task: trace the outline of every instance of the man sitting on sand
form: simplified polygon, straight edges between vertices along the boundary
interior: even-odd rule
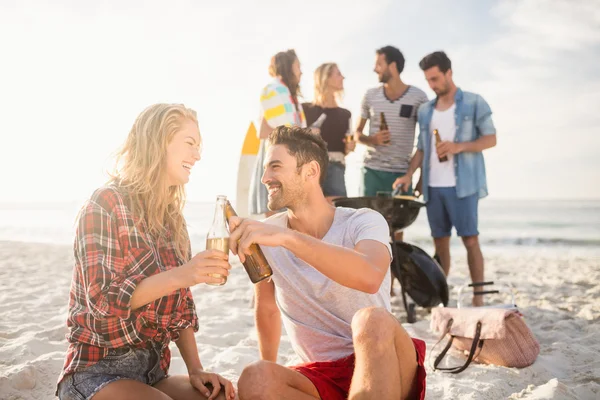
[[[321,188],[328,161],[327,146],[321,137],[307,129],[280,126],[270,134],[262,181],[268,189],[268,207],[272,210],[287,208],[286,212],[277,214],[262,222],[234,217],[230,218],[231,249],[243,262],[252,242],[260,244],[274,271],[272,279],[256,284],[256,320],[261,360],[246,367],[238,382],[240,400],[259,399],[423,399],[425,393],[424,342],[410,337],[390,311],[390,261],[389,230],[385,219],[378,213],[369,209],[336,208],[327,202]],[[281,332],[281,316],[296,354],[305,362],[299,366],[287,367],[276,364]]]

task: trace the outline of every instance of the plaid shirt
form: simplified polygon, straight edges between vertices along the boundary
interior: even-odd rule
[[[162,343],[160,366],[167,374],[170,362],[169,341],[179,339],[179,331],[191,327],[197,332],[198,323],[195,307],[189,288],[177,290],[138,309],[131,310],[131,297],[138,283],[148,277],[177,267],[187,261],[178,257],[170,235],[160,240],[153,239],[144,230],[144,225],[136,226],[137,219],[132,214],[128,206],[126,195],[113,186],[98,189],[83,207],[78,219],[78,224],[74,248],[75,264],[70,292],[67,338],[69,345],[63,370],[58,382],[67,374],[82,370],[96,363],[106,356],[108,349],[127,346],[139,348],[149,347],[153,342]]]

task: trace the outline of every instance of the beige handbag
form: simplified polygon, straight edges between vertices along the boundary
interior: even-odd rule
[[[539,353],[540,347],[532,332],[526,324],[522,315],[515,306],[511,305],[510,307],[496,308],[477,307],[473,308],[432,308],[431,330],[442,333],[438,345],[446,335],[450,336],[448,343],[435,359],[433,368],[452,373],[459,373],[466,369],[472,361],[509,367],[522,368],[533,364]],[[461,366],[446,368],[438,367],[452,346],[461,351],[468,357],[465,364]]]

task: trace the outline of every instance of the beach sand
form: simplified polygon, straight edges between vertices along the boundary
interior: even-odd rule
[[[566,248],[562,253],[532,248],[517,252],[486,252],[486,278],[512,283],[518,293],[516,301],[541,346],[541,352],[535,364],[528,368],[517,369],[475,364],[459,375],[450,375],[432,371],[428,365],[427,399],[600,399],[600,250],[581,252]],[[68,246],[12,242],[0,242],[0,399],[52,399],[67,345],[65,338],[68,295],[73,265],[72,249]],[[258,359],[257,342],[250,303],[252,287],[241,265],[236,262],[228,282],[224,287],[195,286],[193,292],[200,321],[200,330],[196,335],[200,356],[205,368],[219,373],[236,382],[245,365]],[[419,321],[414,324],[403,324],[410,334],[426,341],[429,351],[438,338],[429,329],[429,316],[425,310],[419,309]],[[449,283],[453,289],[463,283],[468,274],[464,252],[454,257]],[[285,335],[280,346],[279,363],[286,364],[298,362]],[[185,366],[173,343],[172,375],[185,373]],[[400,295],[393,298],[393,312],[401,321],[406,322]],[[457,364],[464,360],[455,353],[449,357],[449,363]],[[456,298],[454,290],[450,298]]]

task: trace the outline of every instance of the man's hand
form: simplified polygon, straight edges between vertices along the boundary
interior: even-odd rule
[[[245,262],[246,255],[251,255],[250,247],[253,243],[271,247],[282,246],[287,236],[291,231],[288,229],[249,219],[245,219],[238,217],[229,217],[230,241],[230,250],[239,257],[241,262]]]
[[[235,390],[231,382],[228,380],[215,373],[211,373],[198,369],[190,372],[189,375],[190,382],[194,388],[199,391],[210,400],[215,399],[223,386],[227,400],[228,399],[235,399]],[[208,389],[207,384],[211,386],[212,392]]]
[[[395,189],[399,186],[402,185],[402,192],[407,192],[412,182],[412,175],[404,175],[404,176],[397,178],[394,182],[392,186],[393,189]]]
[[[457,154],[463,151],[463,148],[461,143],[449,142],[445,141],[436,146],[436,148],[437,154],[439,158],[443,158],[444,156]]]
[[[414,196],[418,198],[419,197],[422,195],[423,191],[422,190],[423,180],[423,176],[422,173],[417,184],[414,191]]]
[[[388,130],[384,130],[368,136],[370,144],[376,146],[385,145],[389,144],[391,137],[390,133]]]

